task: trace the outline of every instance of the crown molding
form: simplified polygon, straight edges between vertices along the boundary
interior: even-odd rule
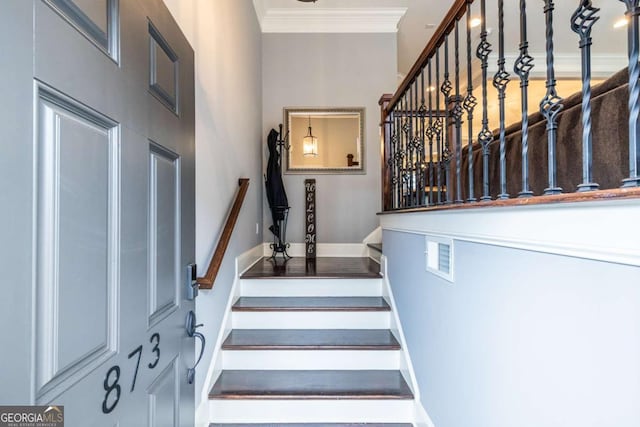
[[[274,8],[266,9],[256,6],[256,12],[263,33],[396,33],[398,29],[398,24],[408,8],[359,8],[329,9],[325,8],[301,9]],[[254,6],[258,3],[254,0]]]

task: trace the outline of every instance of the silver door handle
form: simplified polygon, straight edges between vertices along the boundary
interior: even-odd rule
[[[190,310],[187,316],[186,326],[187,334],[190,337],[198,338],[201,342],[201,346],[200,353],[194,366],[188,369],[187,378],[189,384],[192,384],[195,378],[195,374],[196,368],[200,362],[203,356],[206,344],[206,340],[203,334],[196,331],[197,328],[205,325],[201,324],[196,324],[196,316],[194,312]]]

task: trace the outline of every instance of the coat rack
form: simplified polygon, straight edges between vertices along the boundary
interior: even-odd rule
[[[288,133],[283,137],[282,133],[283,125],[279,124],[279,132],[274,129],[271,130],[268,136],[269,159],[267,165],[267,170],[265,176],[265,184],[269,206],[271,210],[273,224],[268,228],[274,234],[274,241],[270,246],[273,252],[271,258],[276,259],[277,254],[281,254],[286,261],[292,257],[286,252],[290,245],[286,240],[286,231],[289,208],[288,200],[282,178],[282,171],[281,162],[283,149],[288,150],[288,143],[287,145]]]

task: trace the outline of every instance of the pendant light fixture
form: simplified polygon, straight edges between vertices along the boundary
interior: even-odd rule
[[[308,125],[308,133],[303,139],[303,156],[317,156],[318,152],[318,142],[317,137],[312,135],[312,130],[311,126],[310,115],[308,119],[309,120]]]

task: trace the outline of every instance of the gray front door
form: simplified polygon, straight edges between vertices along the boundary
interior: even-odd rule
[[[185,320],[195,303],[186,296],[187,266],[194,258],[194,127],[193,52],[161,0],[1,0],[0,5],[0,132],[0,274],[2,297],[0,332],[3,340],[0,368],[0,405],[15,404],[64,405],[66,426],[193,426],[194,389],[187,381],[187,371],[194,363],[194,340],[186,335]]]

